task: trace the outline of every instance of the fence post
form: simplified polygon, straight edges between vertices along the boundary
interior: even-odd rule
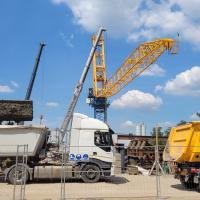
[[[61,195],[60,199],[63,200],[65,200],[65,194],[66,196],[65,189],[66,175],[66,171],[67,167],[66,169],[67,157],[66,159],[67,153],[67,148],[66,144],[63,144],[62,149],[62,163],[61,178],[61,191],[60,195]]]
[[[19,176],[19,167],[21,167],[21,180],[20,195],[20,200],[24,200],[25,198],[25,192],[26,178],[27,174],[25,165],[27,165],[28,153],[28,145],[17,145],[16,159],[15,164],[15,170],[13,192],[13,200],[17,199],[16,198],[16,185],[17,185],[16,181],[18,180]],[[21,165],[19,165],[20,159],[20,147],[22,150],[21,154],[22,160],[20,161],[22,161]]]
[[[156,198],[159,199],[160,199],[161,193],[160,179],[159,170],[160,166],[159,159],[159,154],[158,139],[158,127],[156,124],[156,140],[155,153],[156,169],[156,189],[157,193]]]
[[[16,194],[16,180],[17,174],[18,160],[19,149],[19,145],[17,145],[16,159],[15,163],[16,167],[15,168],[15,176],[14,180],[13,193],[13,200],[15,200]]]
[[[20,192],[21,200],[25,200],[25,192],[26,182],[27,174],[25,165],[27,165],[28,153],[28,145],[24,145],[22,158],[22,175],[21,190]]]

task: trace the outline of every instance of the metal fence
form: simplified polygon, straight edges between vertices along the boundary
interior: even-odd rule
[[[106,199],[160,199],[164,198],[173,199],[199,199],[200,195],[198,192],[199,188],[198,184],[193,182],[194,177],[187,177],[181,178],[181,173],[178,177],[176,172],[178,168],[177,164],[172,158],[167,161],[163,161],[163,152],[165,148],[165,145],[151,146],[147,146],[135,144],[136,145],[120,147],[115,146],[114,158],[115,172],[115,176],[109,177],[103,177],[96,183],[85,183],[80,179],[62,179],[61,184],[61,199],[85,199],[89,198]],[[81,148],[81,152],[88,152],[88,148],[89,148],[92,153],[96,147],[79,147],[77,148]],[[173,147],[175,152],[179,152],[185,147]],[[63,167],[63,178],[65,173],[69,173],[69,168]],[[198,172],[196,175],[200,174],[200,166],[197,161],[196,169]],[[88,172],[83,169],[77,173],[82,174]],[[200,153],[200,148],[195,146],[196,152]],[[64,158],[64,165],[67,165],[66,158]],[[101,174],[104,174],[104,170],[100,170]],[[195,147],[187,147],[189,150]],[[74,146],[69,148],[75,148]],[[95,171],[96,173],[100,172]]]
[[[28,145],[17,145],[16,160],[14,170],[14,177],[13,194],[13,200],[19,200],[17,199],[24,200],[25,200],[25,193],[26,183],[28,179],[28,173],[26,168],[28,156]],[[19,189],[19,194],[16,193],[17,189]],[[16,187],[19,186],[19,188]]]
[[[124,147],[118,146],[112,147],[104,145],[102,151],[97,152],[97,146],[73,146],[68,147],[64,145],[60,148],[61,160],[60,180],[47,179],[47,180],[28,181],[28,189],[25,181],[27,177],[26,170],[23,166],[27,163],[27,157],[28,149],[27,145],[22,145],[16,146],[16,154],[15,163],[16,167],[13,173],[15,173],[14,185],[4,183],[0,183],[0,199],[4,200],[11,199],[17,200],[22,199],[33,200],[38,199],[44,200],[84,199],[96,199],[100,200],[107,199],[174,199],[199,199],[200,195],[198,192],[198,184],[194,182],[194,178],[200,174],[200,161],[198,161],[200,154],[200,147],[169,147],[166,149],[163,145],[155,146],[145,145],[140,142],[129,145]],[[78,170],[71,169],[71,162],[83,162],[91,166],[90,159],[98,156],[104,160],[108,159],[112,153],[108,148],[112,148],[114,155],[114,176],[109,176],[112,173],[110,169],[103,169],[92,167],[84,167]],[[189,151],[192,159],[196,159],[192,166],[188,165],[180,165],[172,159],[183,151]],[[92,182],[95,175],[100,176],[100,180],[94,183],[85,183],[83,176],[89,176]],[[171,152],[173,148],[173,153],[169,155],[168,159],[164,156],[167,161],[163,161],[163,151],[167,152]],[[68,178],[76,173],[79,174],[80,178]],[[185,157],[180,158],[181,159],[190,159]],[[176,173],[177,179],[173,178]],[[20,179],[21,175],[25,179]],[[102,176],[106,173],[108,176]]]
[[[1,145],[0,148],[0,155],[1,159],[0,163],[1,179],[1,183],[3,180],[10,183],[10,185],[8,185],[8,192],[4,197],[0,199],[4,199],[21,200],[25,200],[25,195],[26,183],[28,179],[28,175],[27,170],[25,166],[27,165],[28,153],[28,145]],[[9,169],[9,173],[7,173],[8,168]]]
[[[93,198],[97,198],[101,199],[108,198],[128,198],[132,199],[137,198],[149,198],[149,197],[158,199],[162,196],[161,191],[161,182],[160,177],[164,175],[163,167],[161,166],[160,159],[159,150],[164,148],[162,147],[157,148],[154,146],[145,146],[141,147],[136,145],[130,149],[127,147],[112,147],[114,152],[114,172],[115,176],[108,177],[102,176],[100,180],[96,183],[84,183],[82,179],[73,179],[65,178],[66,174],[70,173],[70,169],[67,167],[68,163],[67,160],[71,159],[74,160],[88,162],[88,166],[91,166],[90,161],[86,155],[86,159],[84,159],[84,152],[91,152],[91,157],[96,158],[96,153],[101,154],[101,152],[96,152],[96,146],[81,146],[76,147],[72,146],[67,148],[63,147],[62,155],[63,161],[61,181],[61,188],[60,199],[70,199]],[[102,169],[95,171],[95,168],[92,168],[92,172],[88,175],[94,176],[99,173],[102,175],[106,173],[111,173],[109,169],[106,171]],[[88,168],[83,166],[82,170],[75,172],[83,175],[88,173]],[[70,149],[72,152],[76,152],[78,148],[78,152],[82,152],[82,154],[76,153],[70,154],[68,155],[65,149]],[[110,148],[110,146],[103,146],[104,150],[106,148]],[[102,158],[105,162],[106,159],[104,154],[104,159]],[[103,156],[99,154],[99,158],[103,157]],[[129,154],[131,149],[132,156]],[[67,155],[70,157],[67,159]]]

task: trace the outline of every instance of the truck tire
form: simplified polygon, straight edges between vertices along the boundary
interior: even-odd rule
[[[180,178],[181,185],[186,188],[189,189],[195,188],[195,184],[193,182],[189,181],[185,182],[185,179],[182,175]]]
[[[90,164],[88,165],[86,165],[83,169],[81,175],[82,180],[86,183],[94,183],[99,181],[101,174],[100,176],[100,171],[99,167],[95,166],[97,165]]]
[[[26,168],[24,169],[23,168],[22,166],[21,166],[16,167],[18,168],[14,167],[9,171],[8,177],[7,179],[9,183],[15,185],[13,184],[19,185],[27,182],[29,177],[29,174]],[[15,174],[16,176],[16,182],[15,179]],[[24,172],[22,171],[24,170]]]
[[[185,180],[184,176],[180,176],[180,181],[181,185],[185,188],[189,188],[189,183],[187,182],[185,182]]]
[[[196,187],[197,191],[198,192],[200,193],[200,183],[199,184],[198,183]]]

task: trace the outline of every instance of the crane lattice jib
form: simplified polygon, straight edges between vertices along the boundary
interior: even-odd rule
[[[114,95],[117,93],[129,83],[132,81],[144,71],[153,63],[167,50],[172,53],[176,53],[176,41],[172,39],[165,38],[163,39],[159,39],[151,42],[147,42],[142,44],[136,49],[132,52],[124,62],[117,70],[112,77],[106,80],[105,84],[102,85],[102,87],[98,87],[96,89],[96,93],[93,94],[97,97],[109,97]],[[93,87],[97,87],[95,86],[93,81]]]
[[[93,57],[93,89],[93,93],[97,96],[99,88],[101,88],[101,89],[105,87],[106,79],[106,72],[105,61],[104,44],[104,39],[102,36],[99,41]],[[93,46],[96,39],[96,37],[95,34],[92,38],[93,44]]]

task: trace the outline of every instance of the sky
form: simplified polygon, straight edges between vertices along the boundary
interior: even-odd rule
[[[199,118],[194,114],[200,110],[199,102],[200,96],[200,63],[199,59],[200,49],[200,14],[199,10],[200,0],[151,0],[147,1],[141,0],[44,0],[14,0],[0,0],[0,22],[1,26],[0,37],[0,99],[20,99],[24,98],[40,43],[42,41],[46,43],[42,56],[31,98],[34,102],[34,123],[39,123],[40,114],[44,116],[44,123],[50,127],[59,127],[63,120],[72,96],[75,86],[79,79],[91,48],[91,36],[97,32],[100,26],[104,26],[108,30],[104,33],[105,43],[105,54],[107,73],[108,78],[112,75],[130,53],[141,43],[159,38],[167,37],[179,40],[179,49],[177,55],[164,54],[142,75],[133,81],[119,93],[109,99],[110,105],[108,113],[108,123],[113,130],[119,133],[127,133],[134,132],[136,124],[145,123],[148,135],[156,124],[165,128],[176,125],[181,120],[191,121]],[[93,110],[86,103],[88,88],[92,87],[92,74],[90,70],[75,111],[93,117]]]

